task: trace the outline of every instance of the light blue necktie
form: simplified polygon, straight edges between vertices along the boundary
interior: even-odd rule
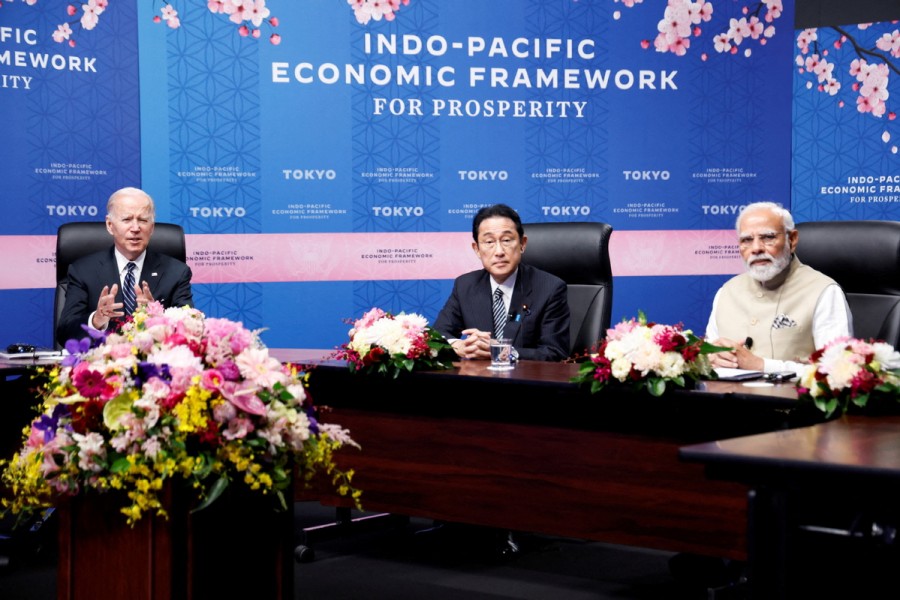
[[[135,276],[134,271],[136,267],[136,263],[130,262],[127,265],[127,272],[124,281],[123,290],[124,308],[126,315],[133,314],[136,308]]]

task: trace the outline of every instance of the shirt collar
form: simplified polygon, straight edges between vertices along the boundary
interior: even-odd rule
[[[492,276],[490,276],[491,290],[492,296],[498,287],[503,290],[505,300],[508,306],[513,293],[518,272],[518,268],[501,284],[497,283]]]
[[[118,249],[114,249],[114,253],[117,264],[118,271],[120,275],[124,274],[126,268],[128,263],[132,262],[136,264],[135,273],[135,277],[138,277],[142,270],[146,255],[146,248],[135,260],[130,261],[120,253]]]

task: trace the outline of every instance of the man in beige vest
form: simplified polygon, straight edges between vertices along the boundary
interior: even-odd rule
[[[706,338],[717,345],[733,349],[710,356],[714,367],[740,368],[767,372],[790,371],[799,372],[800,364],[814,351],[837,337],[852,335],[852,319],[846,299],[839,285],[829,277],[801,263],[793,253],[799,240],[792,216],[787,210],[772,202],[759,202],[747,206],[737,219],[736,226],[740,252],[747,271],[727,281],[716,294],[706,332]]]

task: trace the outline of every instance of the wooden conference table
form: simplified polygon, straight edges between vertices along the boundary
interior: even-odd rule
[[[311,368],[310,391],[317,405],[329,407],[323,418],[347,427],[363,449],[340,451],[339,465],[357,470],[354,483],[361,491],[365,510],[738,559],[746,559],[747,486],[743,483],[707,480],[702,465],[682,462],[678,454],[680,446],[791,427],[796,397],[792,384],[750,389],[738,383],[704,382],[698,390],[667,392],[661,399],[626,389],[608,389],[595,396],[569,381],[578,372],[575,364],[522,361],[513,372],[491,372],[483,361],[463,361],[450,371],[405,373],[396,379],[350,373],[344,363],[326,360]],[[273,355],[284,361],[307,363],[323,355],[300,350],[272,350]],[[325,504],[341,505],[340,498],[316,497]]]
[[[681,449],[683,459],[705,464],[710,478],[739,482],[753,487],[749,499],[749,576],[753,597],[765,600],[800,597],[851,597],[866,598],[897,597],[896,565],[900,557],[900,540],[897,535],[900,527],[900,416],[888,415],[876,417],[852,416],[808,427],[698,444]]]

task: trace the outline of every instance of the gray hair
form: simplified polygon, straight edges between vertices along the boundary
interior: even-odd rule
[[[149,210],[151,221],[155,221],[155,205],[151,196],[141,189],[133,187],[124,187],[112,193],[107,202],[107,215],[111,215],[114,210],[116,200],[123,196],[136,196],[145,198],[149,204]]]
[[[782,219],[784,226],[786,232],[792,232],[795,228],[794,219],[789,211],[776,203],[768,201],[762,201],[749,204],[742,209],[736,220],[735,225],[738,234],[740,234],[740,226],[742,218],[746,213],[757,210],[768,210]]]

